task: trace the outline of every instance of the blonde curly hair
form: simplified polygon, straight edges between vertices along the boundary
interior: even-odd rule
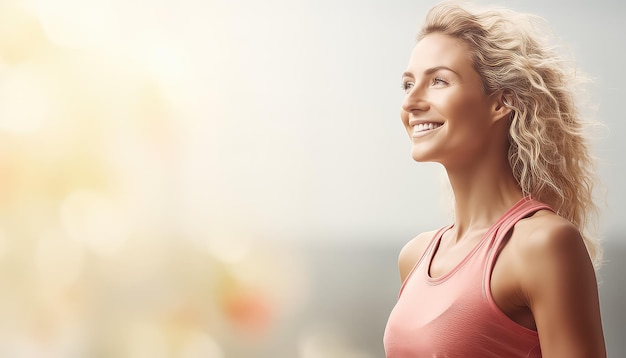
[[[598,266],[601,260],[601,247],[597,237],[597,208],[593,199],[595,178],[594,161],[590,154],[584,133],[590,123],[582,120],[575,98],[576,90],[582,77],[568,61],[541,35],[546,32],[541,30],[542,21],[539,17],[499,8],[481,10],[453,1],[445,1],[434,6],[428,13],[418,37],[418,41],[430,33],[439,33],[460,39],[469,45],[475,70],[481,75],[485,93],[490,94],[500,90],[505,94],[506,106],[512,110],[509,134],[509,162],[515,177],[523,193],[549,205],[561,216],[573,223],[581,232],[592,260]]]

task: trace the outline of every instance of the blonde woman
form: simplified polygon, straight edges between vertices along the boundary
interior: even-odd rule
[[[419,162],[438,162],[445,168],[453,191],[455,216],[452,224],[438,230],[422,233],[405,245],[399,256],[399,268],[403,285],[396,305],[390,315],[384,337],[387,358],[440,357],[545,357],[582,358],[606,356],[594,266],[600,255],[599,245],[588,229],[595,207],[592,198],[593,176],[592,162],[583,136],[585,128],[574,99],[575,73],[543,39],[533,17],[504,9],[472,10],[453,2],[444,2],[430,9],[401,81],[406,94],[401,110],[401,118],[412,143],[412,158]]]

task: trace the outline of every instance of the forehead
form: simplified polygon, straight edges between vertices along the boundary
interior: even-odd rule
[[[440,66],[445,66],[462,72],[466,70],[473,70],[471,55],[468,45],[463,41],[450,36],[437,33],[433,33],[425,36],[416,45],[412,51],[409,63],[409,69],[412,72],[421,72],[429,68]]]

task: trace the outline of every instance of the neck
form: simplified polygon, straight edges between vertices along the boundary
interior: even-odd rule
[[[476,231],[485,230],[490,227],[510,208],[523,197],[522,193],[513,175],[507,160],[500,161],[486,160],[478,164],[474,163],[471,167],[446,168],[447,173],[454,193],[455,215],[455,236],[456,242]]]

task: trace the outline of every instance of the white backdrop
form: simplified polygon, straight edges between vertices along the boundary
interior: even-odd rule
[[[403,93],[399,90],[399,80],[414,42],[414,35],[426,11],[435,1],[272,1],[267,2],[241,1],[212,3],[206,13],[216,11],[209,19],[202,16],[192,19],[195,26],[210,26],[196,49],[207,56],[206,79],[214,92],[209,94],[210,122],[193,122],[189,149],[207,151],[207,157],[199,158],[203,171],[194,174],[193,180],[213,181],[217,185],[207,189],[206,198],[220,198],[220,215],[236,214],[250,225],[262,231],[273,230],[288,237],[330,237],[387,239],[395,233],[404,234],[439,225],[446,220],[440,199],[439,170],[436,166],[412,163],[409,153],[409,144],[399,120],[398,112]],[[602,230],[611,233],[625,230],[620,204],[625,200],[626,165],[620,133],[624,133],[621,104],[626,94],[626,71],[622,68],[626,55],[624,4],[616,0],[596,1],[510,1],[499,3],[518,10],[536,13],[547,20],[576,56],[580,69],[596,79],[591,92],[599,108],[598,117],[608,125],[609,130],[596,149],[596,155],[602,159],[599,168],[608,192],[607,207],[603,210]]]

